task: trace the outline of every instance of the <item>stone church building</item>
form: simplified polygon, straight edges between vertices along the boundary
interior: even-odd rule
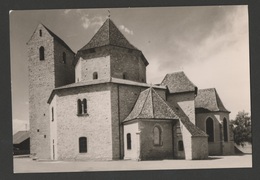
[[[75,54],[66,43],[45,26],[40,23],[28,42],[29,80],[30,150],[34,158],[57,160],[107,160],[130,159],[138,160],[175,159],[204,159],[211,155],[226,155],[234,153],[233,137],[230,129],[229,112],[222,103],[216,89],[198,89],[183,72],[168,73],[159,85],[146,84],[146,68],[149,64],[143,53],[128,41],[112,21],[108,18],[90,41]]]

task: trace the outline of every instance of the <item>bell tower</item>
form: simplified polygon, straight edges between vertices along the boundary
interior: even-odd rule
[[[74,58],[74,53],[64,41],[43,25],[40,23],[27,43],[28,53],[29,96],[29,110],[30,132],[30,150],[33,155],[40,159],[50,159],[51,142],[50,137],[50,118],[49,107],[47,101],[49,96],[54,88],[64,85],[69,84],[74,82],[75,77],[75,73],[73,64]]]

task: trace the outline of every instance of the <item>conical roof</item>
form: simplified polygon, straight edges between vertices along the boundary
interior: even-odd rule
[[[138,50],[138,49],[128,42],[128,41],[116,26],[111,19],[108,18],[97,32],[89,42],[83,47],[78,51],[81,51],[107,45],[111,45],[132,49]]]
[[[229,112],[224,106],[215,88],[210,88],[208,89],[202,89],[198,90],[198,93],[196,98],[195,99],[195,104],[196,112],[207,112],[212,111],[217,112],[215,111]]]
[[[179,119],[178,117],[168,105],[156,92],[153,88],[149,88],[141,92],[135,105],[133,109],[126,119],[123,121],[129,121],[135,119]]]

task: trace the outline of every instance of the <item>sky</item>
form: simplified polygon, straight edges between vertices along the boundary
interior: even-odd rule
[[[248,20],[248,7],[244,5],[237,6],[218,6],[176,7],[144,8],[77,9],[41,10],[28,10],[10,11],[10,41],[12,96],[13,132],[14,133],[20,130],[25,130],[29,128],[28,98],[28,67],[27,48],[26,44],[39,23],[42,23],[67,43],[71,48],[75,52],[88,43],[107,18],[110,10],[110,18],[127,38],[130,43],[142,51],[149,63],[147,67],[147,82],[156,84],[161,82],[166,74],[179,71],[183,71],[188,77],[199,89],[210,88],[216,88],[219,95],[226,108],[231,112],[230,119],[234,119],[237,113],[244,110],[250,113],[249,39]]]

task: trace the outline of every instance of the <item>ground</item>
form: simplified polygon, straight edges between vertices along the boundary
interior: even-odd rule
[[[73,172],[96,171],[114,171],[137,170],[158,170],[181,169],[200,169],[223,168],[252,168],[252,154],[245,154],[247,155],[223,156],[212,156],[205,160],[172,160],[150,161],[134,161],[130,160],[108,161],[53,161],[35,161],[27,157],[19,158],[14,158],[14,173],[23,173],[46,172]]]

